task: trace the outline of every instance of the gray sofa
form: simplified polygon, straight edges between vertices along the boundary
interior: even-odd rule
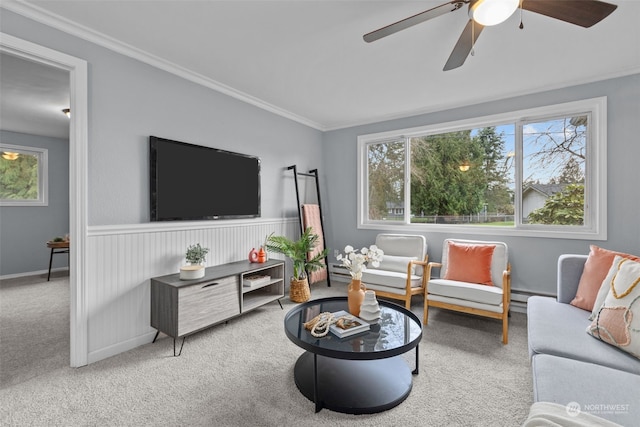
[[[577,308],[569,304],[575,296],[587,255],[561,255],[558,261],[557,298],[536,296],[529,298],[527,305],[528,325],[528,342],[532,368],[534,400],[538,402],[550,402],[563,405],[578,403],[581,411],[609,420],[624,426],[640,426],[640,360],[587,334],[586,330],[591,312]]]

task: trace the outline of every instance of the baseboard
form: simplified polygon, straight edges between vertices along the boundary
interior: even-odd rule
[[[48,274],[48,269],[44,270],[35,271],[19,273],[4,275],[0,276],[0,280],[19,278],[31,276],[44,275]],[[51,272],[65,271],[69,271],[69,267],[61,267],[57,268],[52,268]]]
[[[156,332],[154,329],[153,331],[131,339],[94,351],[89,352],[88,357],[88,364],[93,363],[135,348],[142,345],[152,342]]]

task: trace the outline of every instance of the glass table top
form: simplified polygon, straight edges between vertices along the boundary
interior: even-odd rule
[[[376,323],[370,323],[370,330],[343,338],[338,337],[330,332],[324,337],[313,337],[309,331],[304,328],[303,324],[323,312],[336,312],[342,310],[348,311],[347,297],[332,297],[309,301],[297,306],[289,311],[285,317],[284,324],[286,334],[289,339],[301,348],[320,355],[336,358],[358,360],[370,360],[391,357],[404,353],[417,346],[422,336],[422,328],[421,323],[417,316],[410,311],[396,304],[378,300],[381,312],[381,317]]]

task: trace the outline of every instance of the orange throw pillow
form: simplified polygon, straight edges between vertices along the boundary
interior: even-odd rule
[[[495,249],[495,245],[485,245],[457,243],[448,241],[448,254],[447,267],[444,279],[492,286],[491,269],[492,257]]]
[[[574,306],[585,310],[592,311],[596,300],[597,295],[602,283],[610,269],[616,255],[636,261],[640,261],[639,257],[632,255],[613,251],[601,248],[595,245],[590,245],[590,252],[581,276],[576,295],[570,304]]]

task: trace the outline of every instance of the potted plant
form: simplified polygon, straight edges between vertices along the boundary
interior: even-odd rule
[[[271,235],[267,238],[266,245],[267,251],[282,254],[291,259],[293,263],[293,276],[290,282],[290,299],[294,302],[304,302],[310,299],[310,290],[306,273],[325,268],[323,261],[329,251],[325,249],[310,257],[309,255],[317,245],[318,235],[312,233],[311,226],[304,230],[299,240],[295,241],[285,236],[275,236]]]
[[[180,280],[190,280],[203,277],[205,273],[204,263],[209,250],[208,248],[203,248],[198,242],[197,244],[188,246],[185,256],[186,260],[191,265],[185,265],[180,268]]]

